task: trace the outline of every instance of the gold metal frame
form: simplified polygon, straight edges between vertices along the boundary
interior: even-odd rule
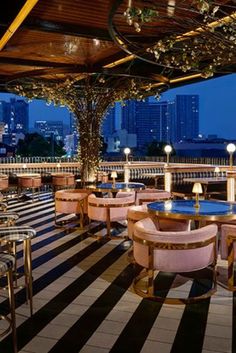
[[[216,273],[217,252],[216,241],[216,235],[205,241],[190,243],[173,243],[155,242],[143,239],[140,238],[134,235],[133,240],[138,243],[144,245],[148,247],[148,261],[149,267],[144,269],[139,275],[134,278],[133,283],[133,287],[135,292],[142,297],[150,299],[155,301],[162,302],[169,304],[183,304],[194,303],[200,300],[205,299],[211,296],[215,293],[217,288]],[[212,287],[205,293],[199,296],[190,297],[186,298],[175,298],[171,297],[165,298],[158,296],[154,294],[154,249],[165,250],[184,250],[195,249],[203,247],[213,243],[213,247],[214,257],[211,266],[212,267],[213,279]],[[142,278],[147,277],[146,285],[144,289],[139,288],[138,284]]]
[[[9,333],[12,330],[13,348],[14,353],[17,353],[17,344],[16,325],[15,304],[14,290],[13,281],[13,273],[12,269],[10,269],[4,273],[0,273],[0,276],[4,276],[7,275],[7,283],[8,295],[9,303],[10,315],[10,319],[8,316],[0,314],[0,319],[7,321],[9,324],[7,328],[3,331],[1,332],[0,337],[2,337]]]
[[[107,237],[111,239],[113,238],[111,235],[111,226],[110,213],[110,209],[113,208],[118,208],[127,207],[135,205],[135,201],[132,201],[132,202],[121,204],[101,204],[97,205],[96,203],[90,202],[89,201],[88,206],[90,206],[100,208],[105,208],[106,210],[106,217],[107,233]]]
[[[228,258],[227,256],[228,264],[228,289],[231,291],[236,291],[236,287],[234,284],[234,244],[236,241],[236,235],[228,235],[226,240],[228,251]]]

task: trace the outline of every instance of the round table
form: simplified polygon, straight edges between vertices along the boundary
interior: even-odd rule
[[[142,183],[131,183],[133,182],[127,183],[122,182],[118,182],[114,184],[112,183],[104,183],[98,184],[96,187],[95,185],[87,186],[87,188],[91,189],[95,192],[103,193],[107,192],[111,192],[113,195],[114,197],[117,193],[118,192],[125,192],[136,191],[140,190],[145,189],[145,185]]]
[[[236,219],[236,204],[229,202],[205,200],[200,200],[199,203],[200,207],[196,209],[195,204],[196,204],[195,200],[168,200],[164,201],[154,202],[147,205],[148,211],[151,213],[149,214],[158,216],[162,218],[183,219],[189,219],[202,222],[206,221],[215,222],[220,222],[234,220]]]

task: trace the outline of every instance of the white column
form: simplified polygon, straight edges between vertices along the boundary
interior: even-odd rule
[[[129,163],[125,163],[127,164],[124,164],[124,181],[125,183],[129,183],[130,175]]]
[[[232,176],[227,175],[227,201],[229,201],[234,202],[235,200],[235,179],[232,174]]]
[[[165,191],[171,192],[172,186],[172,173],[170,171],[169,172],[167,168],[164,168],[164,185]]]

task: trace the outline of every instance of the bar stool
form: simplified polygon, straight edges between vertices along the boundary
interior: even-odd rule
[[[24,271],[26,294],[26,303],[30,302],[30,315],[34,314],[33,313],[33,297],[32,274],[32,267],[31,244],[31,239],[36,235],[36,231],[32,228],[28,226],[11,226],[7,227],[0,227],[0,242],[6,245],[9,253],[13,255],[15,259],[14,264],[14,275],[15,273],[14,284],[17,288],[17,268],[16,253],[16,249],[17,243],[23,242],[24,266]]]
[[[17,353],[17,346],[16,327],[15,306],[14,290],[13,285],[13,269],[15,265],[15,257],[7,253],[0,252],[0,277],[7,276],[7,283],[8,295],[10,314],[10,319],[8,316],[0,314],[0,319],[2,320],[6,320],[9,324],[7,328],[2,332],[1,331],[0,337],[2,337],[11,331],[12,331],[13,345],[13,353]]]

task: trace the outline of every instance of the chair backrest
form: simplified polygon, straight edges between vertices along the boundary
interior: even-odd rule
[[[7,175],[5,175],[1,174],[0,177],[0,190],[3,190],[8,188],[9,184],[9,179]]]
[[[110,221],[126,220],[127,216],[128,208],[135,203],[135,193],[131,193],[131,195],[125,197],[111,198],[103,198],[97,197],[93,194],[89,195],[88,200],[88,215],[90,219],[94,220],[103,221],[107,221],[107,210],[110,210]]]
[[[191,231],[176,232],[170,231],[158,231],[150,217],[137,222],[134,226],[134,239],[133,237],[134,255],[135,261],[142,266],[146,268],[150,268],[150,260],[149,256],[151,250],[152,263],[153,268],[161,271],[172,272],[190,272],[204,268],[216,261],[216,256],[217,226],[213,224]]]
[[[73,174],[66,174],[61,173],[63,174],[54,175],[52,179],[52,184],[55,186],[73,186],[75,183],[75,178]]]
[[[149,202],[161,200],[166,200],[171,198],[171,193],[167,191],[158,189],[148,189],[148,188],[146,189],[137,191],[136,198],[136,205],[140,205],[145,204]]]
[[[29,188],[35,187],[36,188],[41,186],[41,176],[22,176],[18,178],[18,184],[20,187]]]
[[[55,208],[56,212],[63,213],[78,213],[78,215],[81,211],[80,207],[82,206],[83,207],[83,211],[86,215],[88,212],[88,196],[93,191],[91,191],[87,189],[65,189],[67,190],[62,190],[56,191],[55,196]]]
[[[221,231],[220,250],[220,254],[222,259],[226,260],[228,256],[228,249],[227,240],[228,236],[232,236],[236,237],[236,225],[224,224],[221,227]],[[236,259],[236,242],[233,242],[234,252],[234,259]]]
[[[189,220],[182,220],[156,217],[157,221],[155,225],[157,230],[158,229],[162,231],[185,231],[190,230],[191,221]],[[136,222],[149,217],[150,215],[148,211],[147,206],[146,204],[142,205],[136,206],[131,206],[128,211],[127,215],[128,223],[128,235],[130,239],[133,239],[134,225]]]

